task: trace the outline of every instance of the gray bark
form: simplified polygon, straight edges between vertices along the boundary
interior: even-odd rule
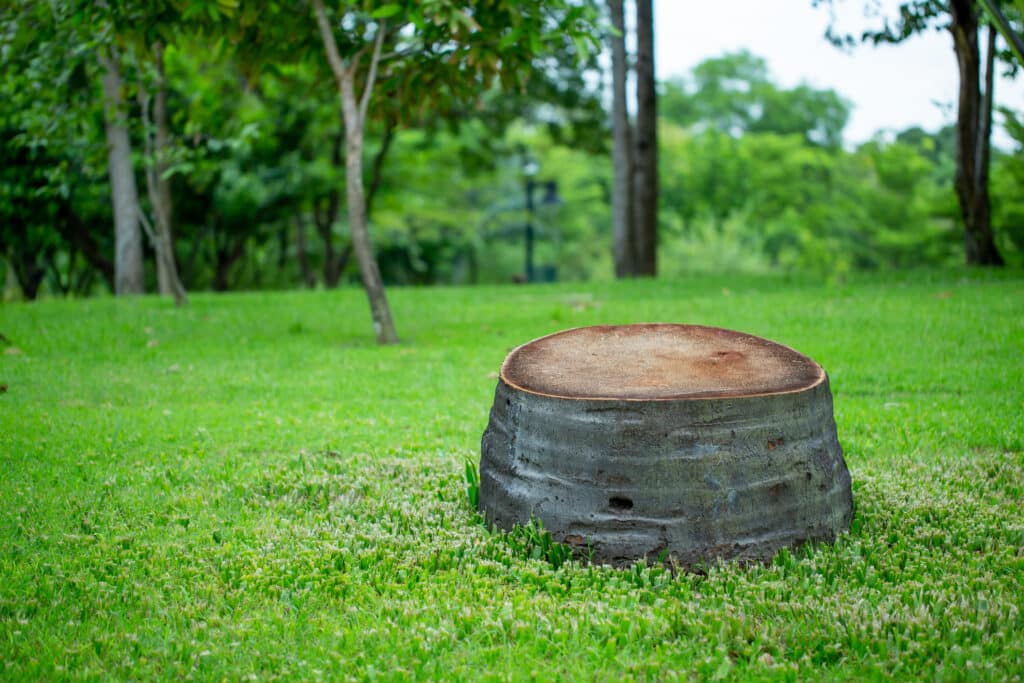
[[[838,440],[828,379],[819,365],[792,350],[744,334],[700,327],[695,344],[669,343],[657,353],[637,354],[644,362],[626,363],[622,357],[592,361],[634,326],[608,327],[608,336],[591,345],[581,336],[603,328],[584,328],[551,335],[514,350],[503,364],[481,450],[479,505],[489,524],[508,530],[538,518],[554,539],[599,562],[625,567],[639,559],[672,561],[691,569],[720,558],[766,562],[781,548],[811,541],[831,541],[848,528],[852,517],[851,479]],[[646,352],[663,329],[648,329],[636,334],[642,351]],[[561,363],[553,344],[566,335]]]
[[[314,0],[313,5],[328,61],[337,82],[346,132],[346,194],[352,244],[360,269],[362,282],[368,298],[377,341],[381,344],[396,344],[398,339],[369,233],[363,178],[362,159],[365,124],[369,100],[374,84],[386,26],[383,21],[378,23],[377,33],[361,96],[357,99],[354,80],[358,62],[346,66],[340,55],[322,0]]]
[[[635,275],[654,276],[656,271],[658,181],[657,166],[657,123],[652,0],[637,0],[637,47],[636,66],[637,114],[634,145],[634,191],[633,198],[635,218],[634,229]]]
[[[112,51],[108,54],[100,51],[99,60],[103,70],[102,85],[104,100],[105,133],[108,150],[108,160],[115,228],[115,293],[120,296],[144,293],[144,282],[142,236],[140,228],[138,195],[131,158],[131,146],[121,90],[121,77],[117,55]]]
[[[620,278],[634,276],[636,271],[634,236],[632,133],[627,104],[627,79],[628,69],[625,39],[623,0],[608,0],[611,22],[617,33],[610,36],[612,52],[612,111],[613,157],[612,224],[612,249],[616,276]]]
[[[995,244],[991,227],[991,211],[988,187],[989,134],[990,126],[985,121],[984,108],[980,90],[980,54],[978,42],[978,15],[972,0],[951,0],[950,5],[952,20],[949,29],[952,33],[959,72],[959,89],[957,127],[957,144],[955,185],[964,224],[965,256],[968,265],[1003,266],[1004,262]]]
[[[369,234],[362,174],[363,129],[362,122],[357,119],[356,102],[352,81],[349,77],[342,83],[342,98],[346,116],[346,196],[352,244],[360,269],[363,285],[368,297],[377,341],[382,344],[393,344],[398,342],[397,336],[383,284]]]
[[[157,88],[154,98],[151,118],[148,97],[140,84],[139,97],[147,130],[145,134],[147,191],[153,210],[155,226],[151,238],[156,255],[158,287],[161,295],[174,297],[177,306],[187,304],[187,295],[179,276],[173,244],[173,206],[169,181],[165,176],[167,168],[167,152],[169,145],[166,81],[164,69],[163,46],[158,41],[153,47],[157,78]],[[142,216],[144,227],[147,220]]]

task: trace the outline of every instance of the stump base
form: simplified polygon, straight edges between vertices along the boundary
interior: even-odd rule
[[[597,562],[624,565],[639,559],[670,558],[687,567],[717,559],[768,560],[781,548],[809,541],[831,541],[848,528],[853,511],[850,478],[837,437],[827,376],[817,363],[791,349],[760,338],[720,329],[685,325],[636,325],[580,328],[542,338],[515,349],[503,364],[487,429],[482,438],[480,507],[489,523],[505,530],[538,518],[557,541],[569,544]]]

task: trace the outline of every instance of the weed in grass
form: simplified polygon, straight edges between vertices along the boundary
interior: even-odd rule
[[[571,546],[555,541],[539,519],[534,518],[524,525],[516,525],[508,532],[494,532],[501,534],[503,540],[512,550],[515,555],[524,558],[545,561],[555,569],[559,569],[567,562],[573,558],[573,550]]]
[[[478,467],[475,461],[468,458],[465,461],[465,477],[467,498],[471,509],[475,511],[479,509],[479,493],[480,489],[479,480]]]

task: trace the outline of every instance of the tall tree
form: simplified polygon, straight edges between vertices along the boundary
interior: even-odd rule
[[[965,227],[965,251],[967,263],[972,265],[1003,266],[1004,262],[995,244],[991,224],[991,207],[988,187],[993,93],[994,43],[995,32],[990,30],[986,59],[985,91],[981,91],[980,80],[981,59],[978,38],[979,20],[978,9],[971,0],[951,0],[949,6],[952,19],[950,26],[959,68],[959,85],[957,131],[957,168],[954,182]]]
[[[589,5],[563,0],[497,1],[446,0],[424,3],[411,0],[383,3],[370,1],[346,3],[330,12],[322,0],[312,0],[314,18],[338,94],[345,130],[346,194],[350,233],[379,344],[391,344],[398,340],[369,233],[366,193],[363,183],[363,149],[368,119],[400,115],[405,121],[426,109],[448,110],[458,103],[476,102],[497,78],[508,88],[522,87],[536,58],[546,53],[545,44],[567,35],[582,46],[593,40],[595,18]]]
[[[609,36],[612,55],[612,120],[613,142],[613,174],[612,209],[613,213],[612,244],[615,272],[618,278],[633,276],[636,271],[636,246],[634,236],[635,214],[633,205],[634,187],[632,129],[628,109],[627,86],[629,68],[625,42],[625,29],[623,0],[607,0],[613,29]]]
[[[607,0],[612,29],[609,36],[612,53],[612,109],[614,185],[612,195],[613,217],[613,232],[612,249],[617,277],[655,276],[656,272],[658,180],[657,171],[657,100],[654,67],[653,8],[651,0],[636,0],[636,42],[637,48],[634,73],[636,84],[636,126],[630,120],[628,77],[630,70],[626,44],[625,13],[623,0]]]
[[[981,70],[982,60],[978,34],[983,18],[981,7],[973,0],[951,0],[947,3],[936,0],[914,0],[899,4],[899,17],[894,23],[886,19],[881,28],[863,32],[861,41],[898,43],[937,24],[946,28],[952,36],[959,74],[955,185],[964,227],[964,242],[966,262],[970,265],[1001,266],[1004,262],[996,246],[991,225],[991,211],[988,187],[988,168],[990,157],[991,112],[993,97],[991,69],[982,77]],[[837,34],[831,26],[827,34],[834,43],[849,46],[856,42],[852,36]],[[985,64],[994,66],[995,44],[993,35],[987,42],[988,52],[983,60]],[[811,0],[815,6],[830,4],[836,0]],[[987,3],[999,8],[1000,3]],[[983,78],[987,88],[982,89]]]
[[[177,305],[183,305],[187,299],[185,289],[179,276],[174,247],[173,228],[173,205],[169,179],[167,175],[170,140],[167,101],[167,89],[164,59],[164,47],[162,41],[158,40],[151,45],[155,70],[156,88],[151,109],[150,99],[143,84],[139,83],[138,92],[144,126],[145,164],[147,192],[153,212],[155,225],[150,231],[156,257],[158,289],[161,294],[173,296]],[[148,223],[148,219],[140,211],[140,217],[145,227]]]
[[[363,285],[369,300],[377,341],[382,344],[393,344],[399,342],[369,234],[367,219],[362,162],[364,136],[370,98],[374,88],[385,38],[388,28],[386,18],[377,23],[368,66],[363,74],[358,73],[361,55],[354,55],[347,60],[342,58],[322,0],[313,0],[317,23],[329,63],[337,84],[345,126],[346,190],[350,232],[355,253],[359,264]],[[362,82],[357,86],[357,76],[361,76]],[[357,95],[357,87],[362,88]]]
[[[657,101],[655,80],[653,14],[652,0],[636,0],[637,30],[636,84],[637,96],[637,118],[634,145],[634,204],[635,276],[655,276],[657,269],[657,218],[658,196],[657,129]]]

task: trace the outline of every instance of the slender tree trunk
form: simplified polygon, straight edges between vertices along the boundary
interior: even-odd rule
[[[157,78],[157,88],[150,117],[148,96],[140,84],[139,97],[147,129],[156,128],[153,132],[146,130],[145,139],[147,157],[146,180],[148,195],[153,209],[155,229],[152,239],[156,255],[158,285],[160,294],[173,296],[178,307],[187,303],[187,296],[179,276],[174,249],[173,232],[173,208],[169,180],[164,176],[167,169],[167,151],[169,147],[169,135],[166,83],[162,43],[156,42],[153,47]],[[145,227],[145,216],[142,220]]]
[[[357,99],[354,81],[357,63],[346,66],[340,56],[322,0],[313,0],[317,21],[329,63],[337,81],[346,134],[346,194],[352,243],[360,269],[363,285],[368,297],[375,331],[378,343],[385,344],[398,343],[398,338],[369,235],[362,172],[363,137],[369,98],[374,86],[384,33],[386,29],[384,20],[378,23],[375,42],[361,97]]]
[[[334,244],[333,228],[337,218],[340,205],[340,189],[335,185],[328,197],[326,207],[320,208],[314,199],[313,214],[317,230],[323,244],[323,276],[325,286],[330,289],[337,288],[343,266],[342,255],[335,251]],[[341,129],[334,136],[332,147],[331,162],[334,168],[342,168],[342,146],[344,142],[344,121],[340,123]]]
[[[73,248],[80,252],[91,267],[99,272],[108,285],[113,289],[115,280],[115,271],[113,263],[98,245],[94,236],[89,229],[74,212],[69,201],[62,201],[59,205],[55,227],[62,237],[70,243]]]
[[[104,100],[105,126],[115,228],[115,294],[120,295],[142,294],[144,289],[142,238],[139,222],[139,203],[131,157],[131,148],[121,92],[121,77],[116,54],[112,52],[108,54],[100,53],[99,59],[104,71],[102,81]]]
[[[215,291],[227,291],[229,287],[229,277],[232,269],[245,252],[246,237],[242,236],[237,238],[233,241],[228,237],[222,246],[217,247],[215,253],[215,270],[212,286]]]
[[[632,132],[627,105],[627,79],[628,69],[625,39],[623,0],[608,0],[611,22],[618,35],[610,35],[612,54],[612,119],[613,141],[612,244],[615,273],[617,278],[630,277],[636,275],[636,257],[634,239]]]
[[[635,254],[635,273],[641,276],[655,276],[656,270],[658,181],[657,166],[657,121],[652,0],[637,0],[637,52],[635,69],[637,89],[637,118],[635,132],[634,174]]]
[[[988,188],[989,139],[991,115],[991,102],[986,113],[981,95],[979,79],[980,57],[978,42],[978,15],[972,0],[951,0],[950,5],[952,21],[950,26],[960,75],[957,129],[957,145],[955,185],[964,223],[965,249],[966,262],[970,265],[1001,266],[1004,262],[994,242],[991,226],[991,215]],[[989,68],[986,81],[992,76]],[[985,100],[991,93],[990,85]]]
[[[346,180],[347,202],[352,243],[362,276],[362,281],[370,303],[374,329],[379,343],[384,344],[398,343],[398,339],[391,315],[382,280],[369,236],[362,176],[363,131],[359,121],[354,90],[351,78],[344,80],[342,87],[342,99],[346,114]]]
[[[305,221],[300,212],[296,212],[294,219],[295,225],[295,240],[296,254],[300,267],[303,284],[310,289],[315,288],[316,284],[316,278],[309,260],[305,236]]]

